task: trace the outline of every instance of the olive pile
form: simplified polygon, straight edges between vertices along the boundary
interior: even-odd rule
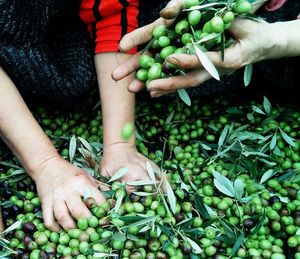
[[[166,58],[173,54],[195,54],[195,48],[199,48],[203,50],[216,50],[224,48],[229,43],[226,39],[225,31],[229,29],[236,16],[245,16],[251,11],[252,7],[251,3],[246,0],[226,1],[221,2],[215,1],[204,1],[194,0],[186,0],[184,3],[185,10],[181,13],[172,26],[168,27],[160,25],[154,28],[152,34],[153,38],[149,45],[149,53],[141,55],[139,62],[140,68],[135,75],[137,79],[144,82],[148,85],[150,81],[175,75],[179,75],[186,72],[172,64],[167,62]]]
[[[24,175],[15,173],[18,169],[9,165],[0,167],[0,186],[3,217],[7,228],[19,220],[23,222],[4,237],[9,241],[9,247],[17,253],[11,254],[11,258],[33,259],[44,258],[95,258],[152,259],[212,258],[216,259],[235,258],[266,258],[277,259],[300,258],[300,182],[299,178],[300,166],[300,141],[299,112],[295,109],[270,106],[266,100],[261,106],[254,102],[237,104],[234,108],[229,104],[238,103],[235,99],[223,99],[193,100],[193,105],[189,107],[180,102],[172,101],[167,104],[157,102],[137,104],[137,130],[139,134],[137,145],[139,151],[154,161],[165,170],[169,177],[170,189],[163,193],[156,182],[156,187],[150,184],[144,183],[137,185],[137,191],[129,195],[125,192],[125,186],[117,181],[111,183],[111,191],[106,193],[107,201],[98,207],[92,198],[85,198],[85,202],[92,214],[90,218],[78,220],[76,229],[56,233],[46,229],[43,223],[40,204],[33,182]],[[58,113],[50,114],[42,109],[38,109],[35,115],[64,157],[68,158],[70,136],[74,135],[85,139],[89,142],[102,141],[101,115],[96,112],[87,116],[81,113],[76,113],[63,115]],[[0,157],[6,157],[7,150],[1,148]],[[243,145],[233,145],[236,140]]]

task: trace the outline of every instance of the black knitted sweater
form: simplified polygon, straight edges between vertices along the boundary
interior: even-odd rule
[[[85,29],[78,16],[78,7],[73,0],[46,0],[42,1],[28,0],[0,0],[0,64],[5,70],[23,94],[56,102],[70,102],[97,85],[93,61],[93,48]],[[251,86],[264,85],[258,88],[262,91],[275,93],[274,89],[281,91],[292,92],[291,96],[295,96],[297,82],[300,82],[300,75],[297,70],[300,64],[300,58],[291,58],[274,61],[263,62],[254,66],[254,77]],[[243,88],[242,77],[242,70],[231,76],[223,76],[221,83],[211,80],[195,90],[193,94],[201,95],[214,94],[232,90],[237,87]],[[289,0],[279,11],[272,13],[260,12],[269,22],[291,20],[296,18],[300,11],[300,1]],[[151,0],[151,4],[145,0],[140,0],[141,7],[139,20],[141,26],[154,20],[159,16],[159,11],[165,6],[168,1]]]

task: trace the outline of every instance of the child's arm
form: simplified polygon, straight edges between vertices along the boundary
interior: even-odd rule
[[[135,95],[126,90],[128,85],[132,80],[134,76],[133,73],[117,83],[111,77],[111,72],[121,63],[128,59],[131,55],[118,53],[103,53],[95,55],[95,60],[100,93],[103,117],[104,137],[104,155],[101,164],[101,173],[105,175],[112,175],[120,168],[126,166],[129,168],[129,172],[125,176],[123,180],[128,181],[147,179],[148,175],[145,170],[146,161],[150,161],[139,153],[136,149],[135,144],[135,137],[133,136],[128,142],[124,142],[121,138],[120,134],[122,128],[126,122],[134,123],[134,117]]]
[[[4,71],[0,68],[0,135],[18,158],[28,173],[35,181],[42,204],[44,222],[47,227],[53,230],[59,230],[58,222],[65,230],[76,226],[72,217],[77,218],[89,216],[90,214],[81,199],[84,193],[85,188],[91,189],[96,200],[99,202],[105,200],[97,188],[97,181],[89,176],[82,170],[78,168],[61,158],[52,144],[38,124],[32,115],[15,86]]]

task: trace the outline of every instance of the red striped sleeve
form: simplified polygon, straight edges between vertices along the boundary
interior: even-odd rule
[[[282,7],[287,0],[271,0],[270,3],[266,4],[265,9],[268,11],[273,11],[277,10]]]
[[[139,4],[138,0],[82,0],[80,11],[80,17],[88,26],[90,33],[95,41],[95,53],[111,52],[115,52],[119,51],[118,44],[122,37],[127,33],[132,31],[138,27]],[[138,50],[134,49],[128,53],[134,53]]]

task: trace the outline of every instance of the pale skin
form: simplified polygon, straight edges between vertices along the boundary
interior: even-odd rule
[[[232,25],[230,32],[233,37],[237,42],[225,50],[225,61],[221,61],[221,56],[219,52],[205,52],[217,68],[221,74],[226,74],[243,67],[248,64],[271,59],[276,59],[284,57],[292,57],[300,55],[300,34],[298,33],[300,29],[300,20],[286,22],[268,23],[264,21],[255,21],[247,19],[237,19]],[[181,88],[189,88],[201,85],[204,82],[212,78],[208,72],[203,67],[196,55],[178,54],[173,54],[167,58],[167,62],[174,64],[179,67],[188,69],[191,71],[183,76],[176,76],[164,79],[153,80],[147,87],[152,97],[159,97],[173,92]],[[131,33],[124,36],[120,43],[120,48],[125,52],[132,48],[144,43],[151,39],[151,34],[154,27],[160,24],[170,25],[183,7],[183,0],[172,0],[160,13],[162,17],[151,24],[138,29]],[[138,69],[138,64],[139,54],[136,54],[132,59],[122,64],[113,72],[112,76],[115,80],[119,80],[128,74]],[[137,92],[141,90],[145,87],[143,83],[137,80],[133,80],[128,87],[129,91],[133,92]],[[254,11],[262,5],[260,4],[255,5]]]
[[[115,82],[111,77],[111,72],[121,63],[129,59],[132,55],[128,55],[119,53],[103,53],[95,56],[95,62],[99,85],[103,118],[104,136],[104,151],[103,158],[100,164],[101,173],[105,176],[111,176],[119,169],[125,166],[129,169],[127,174],[122,179],[123,182],[143,180],[148,179],[148,175],[145,169],[146,161],[150,162],[156,169],[157,166],[138,152],[135,146],[135,139],[134,135],[129,141],[124,141],[121,137],[120,133],[123,126],[126,122],[134,123],[135,95],[127,90],[127,86],[134,79],[134,73],[128,76],[119,82]]]
[[[75,220],[92,215],[81,200],[87,187],[98,204],[105,200],[98,188],[100,182],[89,176],[81,169],[64,160],[57,152],[53,145],[36,121],[13,83],[2,68],[0,68],[0,135],[20,161],[37,186],[38,194],[42,203],[43,216],[46,227],[54,231],[59,231],[61,226],[66,230],[76,227]],[[121,129],[126,122],[134,123],[134,114],[135,96],[127,90],[128,83],[134,79],[132,75],[117,83],[109,76],[119,63],[127,60],[130,55],[111,53],[95,55],[95,61],[101,97],[104,131],[104,154],[100,166],[101,173],[106,176],[111,176],[120,168],[126,166],[130,169],[122,181],[129,181],[149,179],[145,169],[146,161],[150,161],[139,153],[136,148],[134,135],[129,141],[124,142],[120,136]],[[2,222],[0,215],[0,228]]]

